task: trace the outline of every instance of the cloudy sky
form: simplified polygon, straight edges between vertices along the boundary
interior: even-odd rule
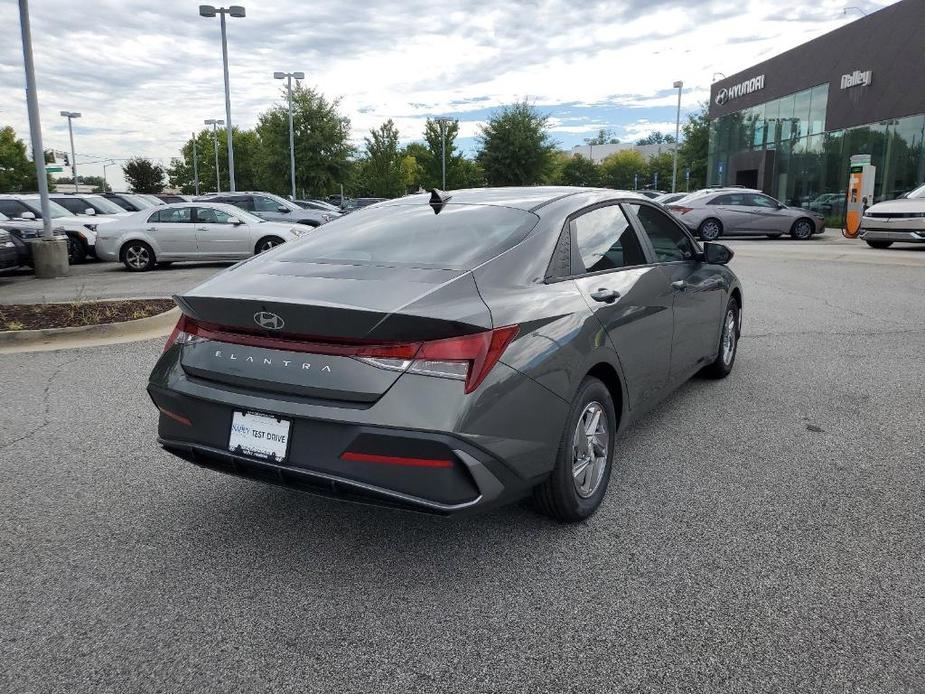
[[[235,0],[246,6],[247,18],[228,20],[232,113],[236,126],[252,127],[259,113],[281,98],[280,83],[271,78],[275,70],[307,72],[307,81],[330,97],[340,97],[342,111],[351,119],[354,141],[389,117],[396,122],[404,142],[419,139],[427,116],[446,115],[461,119],[461,147],[472,152],[480,125],[497,106],[526,98],[550,115],[554,137],[564,149],[605,128],[612,128],[622,141],[635,140],[655,130],[673,131],[676,97],[671,83],[684,80],[682,115],[706,99],[714,72],[730,74],[859,18],[858,10],[843,11],[847,3],[871,13],[895,0],[531,0],[500,2],[469,0],[458,2],[359,0]],[[67,126],[59,110],[83,112],[74,129],[81,174],[102,174],[100,160],[143,155],[167,162],[205,118],[225,118],[219,21],[198,17],[197,2],[185,0],[31,0],[32,28],[45,148],[67,149]],[[6,28],[0,50],[0,125],[12,125],[24,140],[28,133],[17,2],[1,0],[0,25]],[[107,171],[116,187],[124,185],[117,165]]]

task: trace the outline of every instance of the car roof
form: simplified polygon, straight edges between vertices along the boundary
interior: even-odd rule
[[[536,186],[532,187],[510,187],[476,188],[445,191],[452,203],[485,204],[502,206],[529,211],[534,211],[553,201],[581,193],[594,192],[648,200],[646,197],[632,191],[566,186]],[[415,202],[429,202],[430,193],[410,195],[396,200],[386,201],[401,204],[409,204]]]

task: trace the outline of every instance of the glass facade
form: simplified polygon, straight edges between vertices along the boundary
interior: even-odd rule
[[[758,188],[790,205],[807,207],[826,213],[828,225],[841,226],[843,213],[843,195],[848,183],[849,157],[855,154],[870,154],[872,163],[876,166],[875,201],[894,199],[925,182],[925,114],[896,119],[830,132],[824,131],[829,84],[820,84],[809,89],[715,119],[711,123],[709,151],[708,185],[745,185]]]

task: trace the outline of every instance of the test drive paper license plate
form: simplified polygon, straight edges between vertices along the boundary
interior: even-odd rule
[[[285,460],[291,421],[253,412],[234,411],[228,447],[231,452],[280,463]]]

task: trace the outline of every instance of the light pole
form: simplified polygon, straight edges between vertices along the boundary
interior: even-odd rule
[[[681,100],[683,85],[683,81],[675,81],[672,86],[678,90],[678,99],[676,123],[676,132],[674,146],[673,168],[671,193],[677,192],[676,191],[678,156],[680,121],[680,116]]]
[[[282,72],[274,72],[274,79],[287,79],[288,110],[289,130],[290,163],[291,173],[291,199],[296,200],[296,194],[295,171],[294,136],[292,105],[292,79],[303,80],[305,76],[303,72],[294,72],[290,73]]]
[[[192,151],[193,157],[194,179],[194,192],[197,197],[200,193],[199,188],[198,165],[197,142],[196,132],[192,133]]]
[[[79,194],[79,186],[77,176],[77,168],[72,123],[73,119],[81,117],[81,113],[77,112],[61,111],[60,115],[68,119],[68,125],[71,149],[71,163],[73,182],[75,186],[75,192]]]
[[[446,160],[445,156],[446,144],[446,136],[445,127],[448,119],[444,118],[439,118],[435,120],[440,124],[441,140],[441,156],[442,178],[442,189],[446,190]]]
[[[117,162],[113,161],[102,163],[103,175],[103,193],[107,192],[108,184],[107,174],[106,171],[107,167],[111,166],[116,165]]]
[[[216,192],[221,193],[220,180],[219,159],[218,154],[217,131],[217,126],[224,124],[224,121],[220,119],[208,119],[203,121],[205,125],[212,125],[213,133],[213,138],[215,161],[216,185]],[[234,192],[233,187],[231,192]]]
[[[246,16],[245,7],[235,5],[228,8],[219,8],[209,5],[199,5],[199,14],[203,17],[214,17],[217,13],[220,17],[223,59],[226,114],[225,123],[228,155],[229,183],[230,192],[235,192],[236,188],[235,183],[233,148],[229,76],[226,25],[226,14],[236,18],[242,18]]]

